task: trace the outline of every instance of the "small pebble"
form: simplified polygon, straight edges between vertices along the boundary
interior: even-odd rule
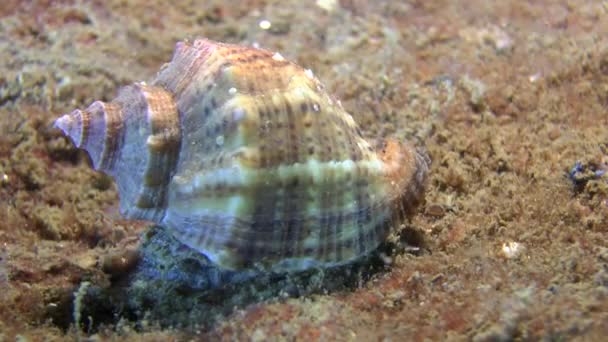
[[[118,251],[107,255],[103,257],[102,266],[102,270],[106,273],[115,276],[127,273],[136,265],[139,259],[139,254],[136,250],[132,249],[125,249],[127,250]]]
[[[439,204],[432,204],[426,207],[425,213],[430,216],[437,217],[439,218],[444,216],[445,214],[445,209]]]

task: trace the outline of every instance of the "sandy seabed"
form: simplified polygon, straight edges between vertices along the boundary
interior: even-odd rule
[[[190,339],[313,340],[600,340],[608,334],[608,217],[608,167],[608,2],[597,0],[481,1],[254,1],[30,1],[4,0],[0,5],[0,281],[0,340],[22,337],[31,340],[186,340]],[[167,306],[128,308],[111,302],[100,308],[101,298],[123,281],[119,275],[136,262],[139,243],[151,240],[147,223],[122,221],[117,213],[118,197],[111,179],[90,169],[88,158],[50,125],[57,116],[98,99],[110,100],[121,85],[153,79],[160,66],[170,59],[176,41],[200,36],[216,40],[264,47],[313,70],[371,137],[395,136],[425,146],[433,161],[425,202],[404,227],[397,227],[384,267],[360,268],[356,277],[328,276],[301,277],[289,284],[290,290],[240,301],[232,288],[230,300],[222,300],[223,291],[197,294],[197,309],[208,313],[200,323],[192,315],[181,325],[155,319],[174,310],[182,316],[189,308]],[[167,304],[167,292],[153,292],[157,302]],[[321,278],[314,291],[305,291],[312,279]]]

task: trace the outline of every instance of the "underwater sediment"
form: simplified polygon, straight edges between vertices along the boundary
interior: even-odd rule
[[[4,1],[0,6],[0,288],[0,332],[5,339],[150,339],[175,340],[196,338],[341,340],[412,339],[448,340],[573,339],[601,340],[608,332],[607,260],[606,151],[607,20],[605,3],[598,1],[465,1],[401,1],[237,2],[211,1],[205,3],[118,1],[75,3],[67,1]],[[121,87],[144,80],[151,86],[161,65],[171,59],[176,42],[197,37],[267,49],[314,71],[357,124],[367,142],[391,140],[425,146],[433,161],[424,202],[403,224],[392,226],[385,243],[367,257],[337,268],[311,269],[295,274],[244,274],[221,270],[174,238],[165,228],[121,218],[118,190],[112,178],[92,169],[90,159],[51,125],[59,116],[98,100],[109,104]]]

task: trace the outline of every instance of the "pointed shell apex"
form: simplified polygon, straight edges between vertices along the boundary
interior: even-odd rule
[[[83,131],[82,122],[82,110],[76,109],[70,113],[62,116],[54,121],[53,127],[61,130],[64,134],[64,135],[68,136],[77,147],[80,147],[82,143],[82,135]]]

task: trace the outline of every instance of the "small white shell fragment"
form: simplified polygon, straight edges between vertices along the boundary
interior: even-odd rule
[[[536,82],[537,81],[541,78],[542,75],[541,72],[536,72],[528,77],[529,82],[532,83]]]
[[[525,251],[524,245],[518,242],[512,241],[508,242],[503,243],[501,250],[502,253],[506,258],[511,259],[519,257],[523,251],[524,249]]]
[[[338,1],[336,0],[316,0],[316,5],[324,10],[328,12],[330,12],[334,11],[338,3]]]
[[[314,75],[312,70],[310,69],[306,69],[305,72],[305,74],[308,78],[313,79],[314,79]]]
[[[276,52],[272,57],[273,60],[278,61],[283,61],[285,60],[283,56],[280,53]]]

